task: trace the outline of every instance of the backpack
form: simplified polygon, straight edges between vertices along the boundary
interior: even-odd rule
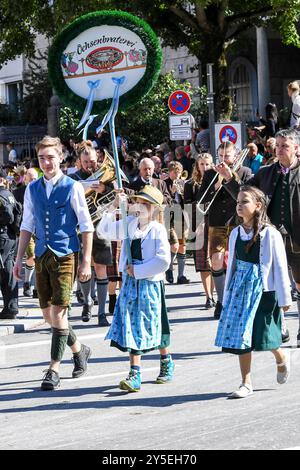
[[[4,227],[8,227],[16,234],[18,233],[21,224],[22,216],[22,206],[19,202],[15,200],[14,196],[11,194],[6,198],[0,195],[0,226]]]

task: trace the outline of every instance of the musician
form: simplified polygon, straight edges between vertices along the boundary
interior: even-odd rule
[[[182,212],[184,205],[184,201],[183,197],[185,181],[181,179],[183,171],[183,166],[178,162],[174,161],[169,163],[168,168],[169,175],[165,182],[172,201],[172,207],[170,210],[170,221],[169,238],[171,250],[171,262],[166,274],[166,279],[170,284],[174,283],[173,266],[176,257],[177,255],[178,267],[178,273],[177,284],[186,284],[190,282],[184,275],[185,264],[186,260],[186,241],[184,223]],[[176,206],[180,210],[176,210]]]
[[[112,259],[111,242],[97,237],[95,232],[93,238],[92,258],[96,276],[98,305],[98,325],[102,327],[109,326],[106,316],[105,310],[108,288],[107,266],[112,265]],[[98,170],[98,166],[97,155],[91,141],[83,141],[78,147],[78,156],[80,160],[80,165],[81,169],[71,175],[71,178],[77,180],[85,180]],[[91,279],[83,282],[79,280],[83,298],[82,322],[88,322],[91,318],[92,314],[93,300],[91,296]],[[91,184],[92,189],[101,196],[112,189],[100,182]]]
[[[300,348],[300,232],[299,228],[300,224],[300,163],[297,157],[299,149],[298,138],[298,132],[293,129],[279,131],[276,135],[276,155],[278,161],[268,166],[261,168],[259,172],[247,183],[260,189],[268,197],[268,215],[271,221],[278,229],[282,234],[285,244],[288,263],[291,268],[296,284],[298,301],[299,327],[297,339],[297,344]],[[227,183],[226,182],[227,189],[231,192],[232,197],[236,198],[239,191],[239,183],[234,179],[230,168],[225,166],[220,170]]]
[[[215,168],[205,172],[202,182],[197,195],[197,200],[203,203],[210,202],[214,197],[215,199],[210,208],[208,213],[209,233],[209,253],[211,258],[212,270],[212,274],[218,298],[214,314],[215,319],[219,319],[222,309],[222,304],[225,281],[225,277],[224,262],[230,233],[234,227],[234,223],[230,221],[236,213],[236,200],[227,189],[225,182],[220,176],[212,185],[212,183],[217,174],[221,171],[224,165],[232,170],[237,161],[237,150],[232,142],[223,142],[218,149],[219,164]],[[233,174],[236,180],[245,183],[251,178],[251,169],[241,166]],[[216,191],[218,191],[216,198]]]
[[[213,292],[214,288],[211,270],[211,263],[208,250],[208,215],[203,216],[197,209],[196,204],[198,191],[201,185],[203,179],[204,173],[213,167],[213,157],[208,153],[203,153],[198,156],[192,174],[192,178],[185,183],[184,188],[184,201],[185,207],[188,205],[192,205],[192,210],[188,213],[192,215],[192,223],[191,225],[192,233],[196,234],[196,240],[194,254],[195,270],[200,273],[201,279],[206,295],[206,299],[205,308],[208,309],[215,307],[215,302],[213,298]],[[206,208],[204,204],[202,208]]]
[[[163,203],[168,206],[172,204],[172,199],[167,189],[165,182],[159,179],[153,178],[155,167],[154,162],[149,158],[145,158],[140,161],[139,168],[139,175],[137,179],[133,182],[128,185],[129,189],[134,191],[135,195],[136,194],[147,185],[149,184],[155,187],[161,191],[164,197]],[[130,192],[127,193],[130,195]]]

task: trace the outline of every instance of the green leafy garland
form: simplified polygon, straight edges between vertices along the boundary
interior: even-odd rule
[[[73,93],[64,80],[61,65],[61,61],[62,53],[70,42],[82,32],[90,28],[101,25],[111,25],[123,27],[129,29],[135,33],[141,38],[147,49],[147,65],[145,73],[142,79],[138,82],[136,86],[120,97],[120,109],[126,109],[132,106],[143,98],[151,89],[155,83],[159,75],[162,62],[162,54],[160,44],[156,35],[149,25],[144,21],[126,12],[114,10],[110,11],[103,10],[87,14],[78,18],[58,34],[55,38],[49,52],[48,67],[50,80],[59,98],[69,107],[80,112],[84,111],[86,104],[86,100]],[[111,99],[95,101],[92,112],[100,113],[106,110],[110,105]]]

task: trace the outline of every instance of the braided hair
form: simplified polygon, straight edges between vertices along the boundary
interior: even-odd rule
[[[261,208],[256,210],[253,219],[253,237],[249,242],[246,247],[246,252],[248,253],[253,245],[255,244],[262,229],[266,227],[272,225],[267,214],[267,202],[265,194],[260,190],[255,187],[247,185],[245,185],[240,188],[240,192],[249,194],[253,201],[261,204]]]

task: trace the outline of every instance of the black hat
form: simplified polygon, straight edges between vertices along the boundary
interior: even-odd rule
[[[4,169],[0,169],[0,178],[7,178],[7,174]]]

